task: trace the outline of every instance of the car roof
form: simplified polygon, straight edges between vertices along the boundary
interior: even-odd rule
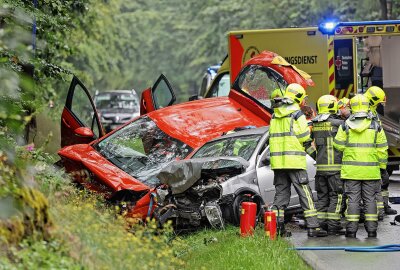
[[[221,136],[221,137],[210,140],[210,142],[215,141],[222,139],[228,138],[245,136],[250,135],[261,135],[266,133],[269,129],[268,125],[264,127],[256,128],[250,128],[239,131],[234,132]]]

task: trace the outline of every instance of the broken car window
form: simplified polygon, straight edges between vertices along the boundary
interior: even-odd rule
[[[274,71],[259,66],[254,65],[250,66],[241,73],[238,81],[238,85],[239,89],[249,95],[262,104],[268,108],[271,108],[271,93],[276,89],[281,89],[283,92],[287,84],[286,83],[281,76]]]
[[[241,157],[246,160],[249,160],[255,149],[262,134],[258,135],[250,135],[238,137],[230,137],[215,141],[207,143],[202,147],[194,154],[192,158],[213,157],[233,156],[237,156]]]
[[[176,139],[171,137],[162,131],[150,118],[145,116],[140,118],[114,133],[97,144],[96,149],[110,161],[118,167],[142,182],[150,186],[156,186],[159,182],[155,176],[164,164],[176,159],[183,159],[193,150],[191,147]]]

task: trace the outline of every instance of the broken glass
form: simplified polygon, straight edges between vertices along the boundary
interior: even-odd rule
[[[102,155],[115,165],[132,176],[146,184],[153,187],[157,185],[159,181],[156,176],[162,166],[173,160],[180,159],[184,159],[193,149],[188,145],[166,134],[148,117],[144,116],[131,123],[98,143],[95,147]]]

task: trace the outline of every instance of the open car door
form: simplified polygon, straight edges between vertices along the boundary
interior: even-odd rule
[[[71,82],[63,112],[61,118],[61,147],[76,144],[86,144],[105,135],[93,101],[87,89],[78,78],[74,76]]]
[[[166,107],[171,105],[177,100],[170,84],[166,78],[162,73],[157,80],[153,87],[147,89],[143,91],[141,97],[140,110],[140,114],[142,115],[158,109]]]

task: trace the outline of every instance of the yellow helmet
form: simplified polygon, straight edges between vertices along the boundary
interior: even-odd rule
[[[365,95],[368,100],[371,107],[376,107],[379,103],[383,103],[386,102],[386,97],[385,93],[380,87],[376,86],[370,86],[372,87],[368,88],[364,95]]]
[[[338,109],[341,109],[346,107],[350,105],[349,104],[350,100],[346,97],[344,97],[338,101]]]
[[[368,98],[361,94],[358,94],[351,98],[350,103],[351,110],[353,114],[356,113],[365,112],[363,113],[368,113],[369,109],[369,105]]]
[[[273,90],[271,94],[271,99],[278,98],[276,97],[281,97],[283,96],[283,92],[280,88],[276,88],[278,89]]]
[[[307,96],[305,91],[303,87],[300,84],[294,83],[288,85],[285,92],[284,97],[288,98],[294,101],[299,104],[301,104],[305,97]]]
[[[331,95],[324,95],[320,97],[317,102],[318,113],[321,114],[333,113],[337,113],[338,109],[338,103],[337,98]]]

